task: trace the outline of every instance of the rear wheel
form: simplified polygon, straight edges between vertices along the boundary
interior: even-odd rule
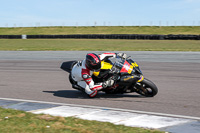
[[[144,79],[144,80],[140,82],[136,83],[135,87],[134,85],[135,92],[143,96],[147,97],[151,97],[155,96],[158,92],[158,90],[155,84],[151,81],[145,78]]]

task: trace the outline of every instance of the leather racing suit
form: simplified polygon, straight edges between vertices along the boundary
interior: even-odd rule
[[[96,96],[98,91],[105,87],[106,87],[104,83],[101,83],[95,84],[92,78],[92,75],[94,71],[91,70],[86,67],[85,62],[86,62],[85,59],[82,61],[80,61],[73,66],[71,73],[71,77],[75,82],[76,80],[77,85],[82,88],[84,88],[85,92],[90,96],[88,97],[94,97]],[[98,55],[99,56],[101,61],[107,58],[112,58],[117,57],[117,53],[105,53]]]

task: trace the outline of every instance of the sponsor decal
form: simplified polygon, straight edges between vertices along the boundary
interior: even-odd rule
[[[121,72],[126,72],[131,73],[132,70],[130,66],[131,66],[126,60],[121,70]]]
[[[130,64],[134,67],[138,67],[138,64],[135,62]]]
[[[122,79],[125,81],[129,80],[130,79],[134,78],[134,76],[129,76],[129,77]]]
[[[137,81],[139,82],[143,81],[144,77],[145,76],[141,76],[141,78]]]

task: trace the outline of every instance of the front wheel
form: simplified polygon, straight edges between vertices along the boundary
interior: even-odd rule
[[[147,97],[151,97],[155,96],[158,92],[157,86],[151,81],[145,78],[144,79],[144,80],[135,84],[134,88],[136,93],[137,93],[143,96]]]

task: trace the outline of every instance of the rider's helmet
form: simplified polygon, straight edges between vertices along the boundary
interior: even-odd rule
[[[88,53],[86,56],[86,67],[91,70],[98,71],[100,70],[101,66],[101,62],[100,58],[97,54],[93,53]]]

